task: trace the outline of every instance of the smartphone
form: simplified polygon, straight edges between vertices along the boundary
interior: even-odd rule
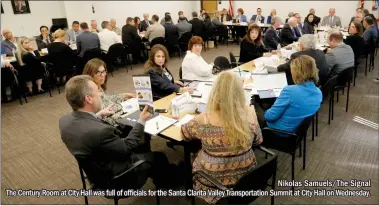
[[[167,109],[155,109],[155,112],[160,113],[167,113]]]

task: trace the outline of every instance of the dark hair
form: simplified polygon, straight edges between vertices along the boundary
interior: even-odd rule
[[[373,25],[374,23],[374,19],[372,17],[368,16],[367,15],[364,19],[365,22],[369,25]]]
[[[313,16],[314,18],[314,15],[310,13],[310,14],[307,15],[304,21],[312,25],[312,22],[309,22],[308,18],[310,17],[308,16]]]
[[[263,10],[261,8],[257,8],[257,10]]]
[[[78,21],[73,21],[72,25],[76,24],[80,24],[79,23]]]
[[[165,12],[165,16],[170,15],[170,12]]]
[[[137,21],[140,20],[140,17],[136,17],[138,16],[134,17],[134,21],[135,25],[137,28],[138,30],[139,26],[137,23],[139,22]]]
[[[99,68],[102,66],[104,67],[105,71],[107,71],[107,68],[105,62],[97,58],[92,58],[94,59],[89,60],[86,64],[83,70],[83,74],[86,75],[88,75],[92,77],[97,74]],[[106,91],[107,85],[107,76],[105,76],[105,78],[104,82],[101,86],[101,88],[105,91]]]
[[[185,21],[186,19],[186,17],[179,17],[180,22],[181,21]]]
[[[183,14],[183,11],[179,11],[178,14],[178,15]]]
[[[195,11],[192,12],[192,17],[198,17],[198,13]]]
[[[237,12],[241,12],[239,13],[244,14],[244,10],[241,8],[237,9]]]
[[[150,50],[148,59],[144,66],[146,74],[150,69],[152,69],[156,72],[161,74],[163,72],[160,66],[158,66],[155,62],[155,55],[158,51],[162,51],[164,53],[165,57],[165,62],[163,66],[165,68],[167,67],[167,63],[169,59],[169,55],[167,50],[166,47],[160,44],[156,44]]]
[[[80,22],[80,27],[82,30],[89,29],[88,24],[86,22],[82,22],[81,24]]]
[[[166,15],[165,18],[165,22],[171,22],[172,20],[172,19],[170,15]]]
[[[159,20],[159,19],[158,15],[153,14],[155,15],[152,16],[152,20],[153,18],[157,23]]]
[[[127,24],[131,24],[129,23],[133,22],[134,19],[132,17],[128,17],[126,21]]]
[[[366,16],[370,14],[369,11],[370,10],[364,9],[363,8],[363,12],[365,15]]]
[[[189,40],[188,45],[188,50],[192,50],[193,45],[198,44],[204,45],[202,44],[204,43],[202,38],[199,36],[194,36]]]
[[[361,29],[361,24],[354,21],[352,21],[351,24],[355,24],[354,25],[357,31],[357,34],[361,36],[363,31]]]
[[[48,31],[48,27],[43,25],[43,26],[40,27],[40,32],[42,28],[46,28]]]
[[[257,24],[253,23],[255,24],[251,24],[248,28],[248,29],[247,33],[243,39],[244,39],[250,43],[252,43],[256,45],[260,46],[262,42],[262,31],[260,27]],[[258,35],[257,39],[253,41],[250,36],[250,34],[252,30],[256,30],[258,31]]]
[[[334,40],[338,42],[342,42],[343,40],[343,34],[341,32],[337,31],[336,32],[332,32],[329,37],[329,40]]]
[[[204,13],[203,16],[205,16],[204,20],[210,20],[210,17],[208,13]]]

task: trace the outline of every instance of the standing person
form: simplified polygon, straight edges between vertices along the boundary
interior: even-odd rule
[[[308,14],[304,21],[304,24],[302,30],[303,34],[314,34],[315,30],[314,29],[313,23],[314,19],[314,15],[310,13],[311,14]]]
[[[40,29],[41,34],[37,37],[36,38],[36,42],[39,50],[46,48],[54,41],[52,35],[50,34],[47,26],[41,26]]]
[[[335,10],[334,8],[330,8],[329,11],[329,15],[324,17],[322,21],[321,26],[324,26],[329,25],[331,27],[338,27],[342,28],[342,24],[340,18],[341,17],[335,16]]]
[[[81,29],[83,32],[78,36],[76,40],[77,48],[77,52],[79,53],[78,57],[83,57],[86,51],[91,50],[89,49],[99,48],[100,50],[100,43],[99,36],[96,34],[90,32],[89,29],[88,25],[86,22],[82,22],[80,25]]]
[[[271,24],[271,21],[272,17],[273,17],[277,15],[277,13],[275,9],[272,9],[269,16],[267,18],[267,24]]]
[[[116,26],[116,20],[115,19],[111,19],[110,22],[110,23],[112,27],[112,29],[117,35],[121,35],[121,29],[120,28]]]
[[[72,28],[71,29],[67,31],[66,36],[67,34],[67,40],[69,44],[76,44],[76,42],[78,35],[82,33],[83,32],[79,30],[79,22],[77,21],[73,21],[72,26]]]
[[[181,17],[185,19],[185,21],[189,22],[188,21],[188,20],[184,15],[183,11],[179,11],[178,14],[178,22],[179,24],[180,20]]]
[[[254,14],[251,19],[250,21],[252,22],[261,23],[263,24],[265,22],[265,18],[266,17],[262,16],[262,10],[261,8],[257,8],[257,14]]]

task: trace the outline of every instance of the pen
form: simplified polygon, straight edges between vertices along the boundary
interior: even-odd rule
[[[156,122],[157,130],[159,130],[159,126],[158,121]]]

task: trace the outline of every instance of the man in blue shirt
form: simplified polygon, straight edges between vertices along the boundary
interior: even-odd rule
[[[370,49],[369,51],[370,51],[375,48],[376,43],[377,45],[378,39],[378,29],[374,27],[374,20],[372,17],[368,16],[367,15],[364,19],[364,23],[363,24],[366,30],[365,31],[363,35],[364,40],[366,45],[366,47]]]

